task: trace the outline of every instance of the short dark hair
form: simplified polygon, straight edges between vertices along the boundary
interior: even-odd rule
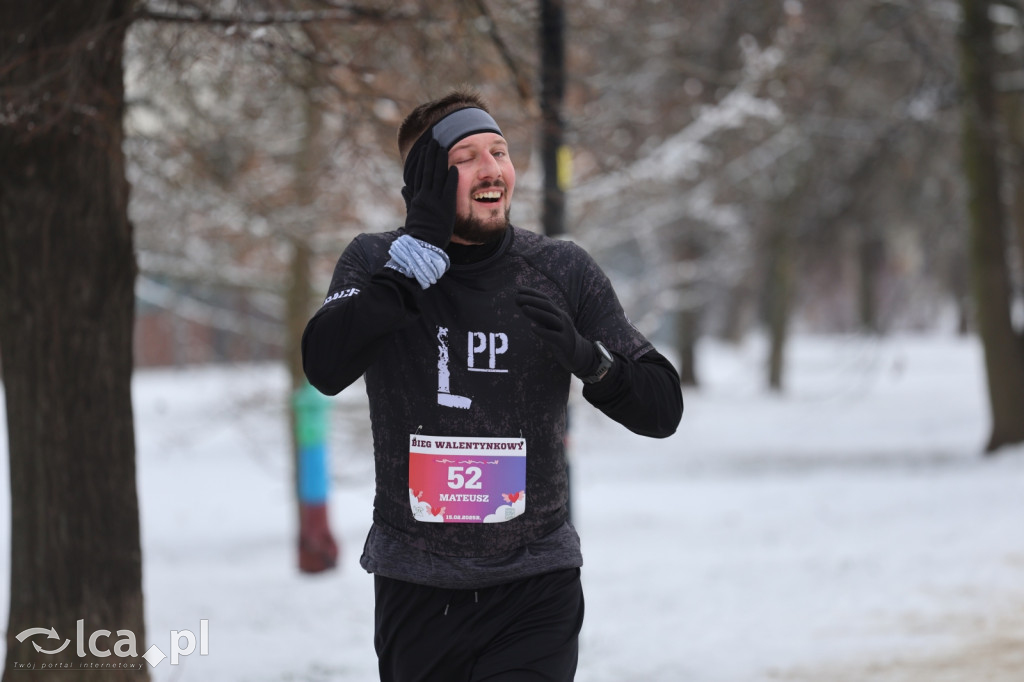
[[[481,94],[473,88],[467,87],[460,87],[450,92],[441,98],[427,102],[416,107],[403,121],[399,128],[398,135],[398,147],[403,162],[414,143],[425,131],[433,126],[442,119],[457,110],[468,108],[478,108],[490,113],[487,105]]]

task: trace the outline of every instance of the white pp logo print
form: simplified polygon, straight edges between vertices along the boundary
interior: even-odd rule
[[[467,363],[469,371],[507,373],[508,369],[496,369],[496,356],[508,351],[508,336],[503,333],[487,333],[469,331],[467,345],[468,350]],[[486,368],[477,366],[476,355],[487,352],[488,364]]]

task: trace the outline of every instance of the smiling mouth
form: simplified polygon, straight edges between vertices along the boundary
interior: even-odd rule
[[[472,200],[483,203],[495,203],[500,201],[503,193],[499,190],[488,190],[472,194]]]

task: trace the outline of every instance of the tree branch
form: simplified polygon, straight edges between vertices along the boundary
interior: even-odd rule
[[[530,86],[530,79],[512,53],[508,45],[497,30],[497,24],[483,0],[476,0],[476,6],[479,13],[486,21],[486,32],[498,51],[504,63],[514,79],[519,97],[524,104],[531,109],[536,109],[537,105]]]
[[[141,21],[150,21],[230,26],[235,25],[261,25],[304,24],[326,22],[387,22],[420,18],[418,12],[383,10],[353,5],[341,6],[328,10],[264,11],[245,14],[228,14],[212,12],[199,8],[194,3],[185,3],[177,10],[165,10],[142,4],[133,15],[133,19]]]

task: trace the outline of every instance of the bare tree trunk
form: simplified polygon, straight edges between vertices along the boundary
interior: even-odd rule
[[[292,238],[290,245],[292,250],[286,296],[284,352],[290,378],[287,405],[292,406],[291,397],[304,385],[305,377],[302,367],[300,342],[305,325],[310,316],[310,302],[313,296],[310,275],[311,250],[305,242],[297,238]],[[294,487],[296,494],[296,514],[299,513],[298,496],[299,447],[297,437],[297,423],[294,409],[288,409],[292,448]]]
[[[1024,274],[1024,96],[1019,91],[1003,95],[1001,111],[1009,141],[1010,161],[1008,172],[1011,191],[1011,222],[1015,228],[1016,248],[1020,272]],[[1019,280],[1018,285],[1024,286]]]
[[[145,652],[140,542],[131,393],[135,264],[122,145],[123,86],[122,53],[130,0],[68,0],[59,2],[7,2],[0,5],[0,31],[3,117],[0,121],[0,344],[4,355],[12,514],[10,607],[4,680],[22,680],[13,663],[143,663],[137,670],[104,670],[103,680],[147,680],[146,666],[138,656]],[[82,620],[86,639],[98,629],[119,633],[95,639],[95,649],[111,651],[118,657],[77,656],[75,643],[56,656],[39,653],[34,645],[51,651],[63,640],[76,641],[77,620]],[[96,670],[34,670],[33,681],[98,680]],[[55,629],[60,640],[32,634],[18,642],[17,634],[34,627]]]
[[[957,334],[964,337],[974,332],[974,315],[967,263],[966,258],[956,257],[957,264],[951,268],[946,276],[957,310]]]
[[[680,358],[680,383],[684,386],[697,387],[699,383],[696,367],[696,343],[699,336],[699,312],[693,309],[684,309],[676,312],[676,323],[677,347]]]
[[[307,229],[300,229],[290,237],[291,252],[286,299],[286,324],[284,349],[290,380],[289,395],[304,386],[306,382],[301,360],[300,340],[306,323],[310,317],[313,294],[311,279],[311,250],[305,239],[314,232],[313,225],[304,225]],[[295,189],[296,203],[303,208],[313,205],[316,194],[317,174],[320,167],[321,154],[319,146],[323,119],[323,113],[314,98],[313,89],[316,79],[315,71],[311,66],[306,85],[300,93],[305,123],[302,145],[295,162]],[[298,461],[298,449],[296,444],[292,451],[297,466]]]
[[[869,226],[862,223],[858,232],[858,257],[859,285],[858,289],[860,330],[868,334],[877,334],[881,332],[881,325],[878,312],[879,280],[884,260],[885,245],[881,237]]]
[[[740,279],[731,286],[727,295],[726,309],[720,335],[721,340],[737,346],[744,338],[748,329],[749,319],[755,306],[753,302],[755,288],[754,281],[755,267],[749,267],[744,269]]]
[[[961,0],[963,23],[959,34],[962,88],[965,93],[963,107],[963,151],[969,196],[969,256],[978,327],[984,349],[993,428],[985,451],[991,453],[1003,445],[1024,442],[1024,343],[1013,327],[1011,314],[1012,296],[1007,256],[1006,221],[1000,194],[1001,175],[997,153],[1000,144],[992,80],[994,67],[993,28],[988,13],[991,4],[986,0]]]
[[[684,302],[684,307],[675,311],[676,343],[680,361],[680,381],[683,386],[695,387],[699,385],[696,367],[696,346],[699,336],[700,310],[695,306],[689,305]],[[673,235],[675,262],[682,263],[699,261],[704,255],[696,239],[691,234],[687,234],[685,225],[679,225],[677,234]],[[685,294],[688,288],[692,288],[694,284],[682,284],[679,292]]]
[[[769,247],[768,323],[769,333],[768,385],[773,392],[782,392],[783,386],[785,347],[788,340],[789,322],[794,273],[791,227],[787,222],[788,216],[783,215],[774,227]]]

